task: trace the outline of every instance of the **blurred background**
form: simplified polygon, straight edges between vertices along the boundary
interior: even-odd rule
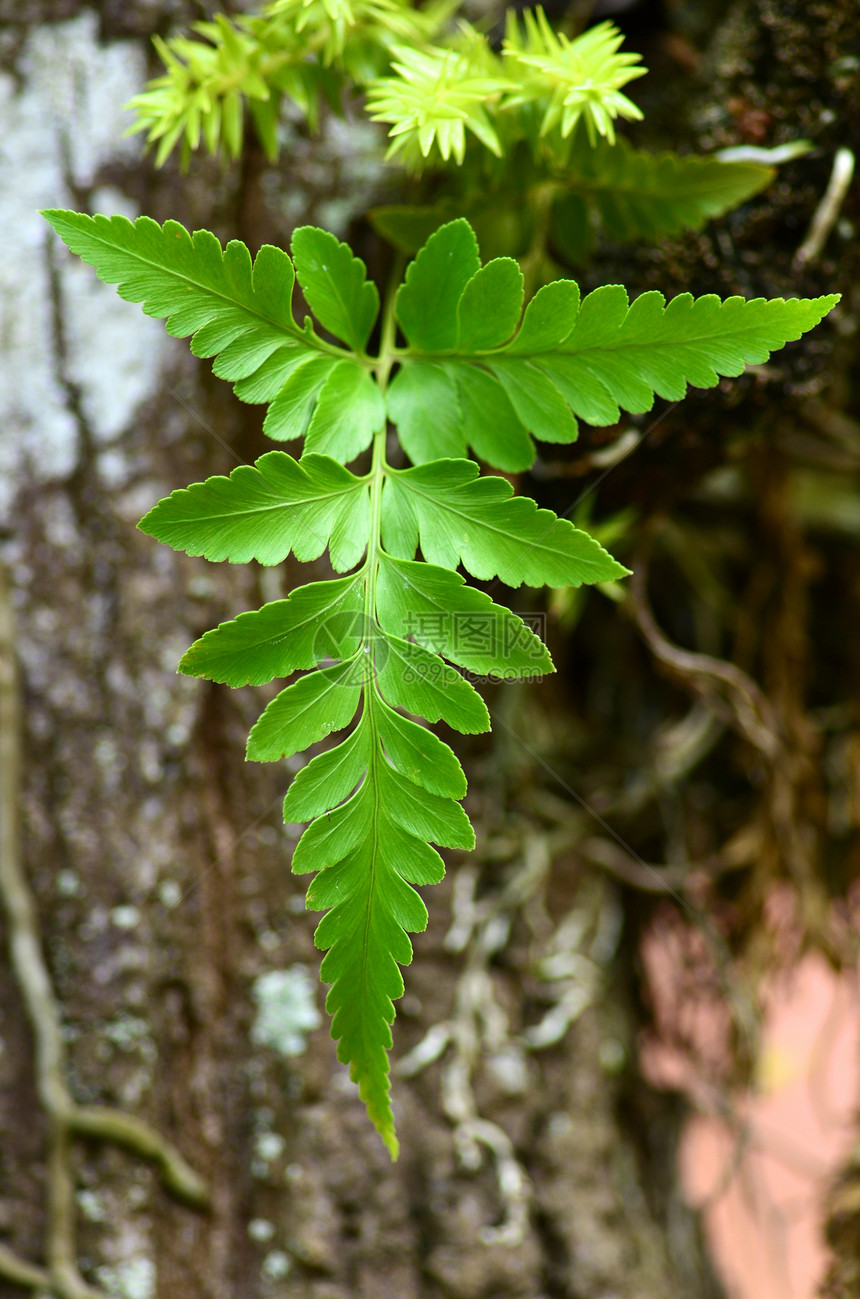
[[[28,1293],[152,1299],[841,1299],[860,1294],[857,933],[860,800],[860,254],[857,182],[844,191],[817,246],[807,241],[839,154],[860,146],[860,15],[854,0],[576,0],[564,13],[576,24],[611,17],[651,71],[633,89],[646,120],[624,128],[637,147],[689,152],[812,141],[766,191],[697,233],[624,245],[601,235],[579,283],[766,297],[844,294],[822,326],[743,377],[555,448],[519,486],[594,530],[636,574],[623,591],[513,596],[521,610],[544,615],[558,675],[543,684],[489,688],[494,735],[454,741],[468,771],[478,850],[450,858],[397,1010],[394,1085],[402,1158],[391,1167],[326,1033],[312,925],[288,858],[299,829],[279,820],[289,770],[244,765],[244,737],[270,693],[221,687],[174,675],[181,652],[206,629],[295,586],[299,568],[219,567],[167,551],[134,528],[161,495],[262,453],[261,411],[240,404],[203,362],[67,255],[36,212],[50,206],[176,219],[258,247],[309,221],[349,238],[377,275],[387,254],[363,214],[394,196],[398,178],[381,163],[383,128],[324,115],[318,135],[288,116],[280,160],[270,163],[251,133],[235,165],[199,155],[155,169],[122,107],[160,68],[149,41],[215,12],[208,0],[0,0],[0,723],[0,893],[0,1299]],[[110,1107],[152,1125],[130,1133],[105,1120],[71,1142],[44,1099],[59,1076],[79,1107]],[[12,973],[12,943],[38,982],[36,915],[50,981],[30,996]],[[158,1132],[175,1144],[209,1191],[170,1176]],[[70,1256],[86,1279],[48,1288],[44,1266]]]

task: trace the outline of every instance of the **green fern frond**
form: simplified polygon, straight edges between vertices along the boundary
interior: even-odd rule
[[[563,255],[577,262],[589,249],[596,224],[602,226],[611,238],[624,241],[640,238],[652,239],[686,230],[700,230],[706,222],[734,208],[766,188],[776,174],[773,167],[754,162],[726,161],[716,157],[682,156],[672,153],[652,154],[635,149],[619,137],[613,146],[601,139],[593,149],[578,131],[571,141],[552,207],[551,232]]]
[[[504,55],[516,69],[522,83],[505,101],[507,107],[536,103],[544,105],[540,133],[543,137],[558,125],[566,138],[580,120],[584,122],[590,142],[595,143],[598,136],[615,141],[614,118],[640,120],[643,114],[634,103],[619,90],[622,86],[647,72],[646,68],[637,66],[641,57],[633,53],[617,53],[624,36],[609,22],[600,23],[572,41],[552,29],[541,7],[523,14],[522,27],[513,11],[507,15]]]
[[[418,50],[400,45],[393,50],[392,75],[376,79],[369,88],[367,107],[372,120],[390,124],[391,145],[386,156],[402,155],[407,164],[427,159],[435,145],[443,161],[453,158],[458,165],[464,161],[467,130],[496,156],[502,155],[499,139],[488,110],[497,104],[501,94],[514,88],[514,83],[502,75],[501,64],[492,54],[484,38],[464,25],[460,33],[459,48]]]
[[[177,550],[216,561],[272,563],[328,556],[339,577],[306,586],[205,633],[182,657],[182,672],[237,686],[300,674],[273,698],[249,732],[247,759],[275,763],[350,727],[344,739],[302,767],[283,802],[286,821],[310,821],[293,852],[293,873],[317,872],[307,894],[308,908],[325,912],[315,933],[338,1052],[392,1157],[398,1152],[389,1092],[391,1025],[413,947],[407,934],[425,929],[428,912],[416,889],[442,879],[444,863],[433,845],[468,850],[475,838],[463,807],[466,781],[453,751],[412,717],[474,735],[490,728],[487,705],[460,669],[492,679],[536,678],[554,670],[547,648],[519,616],[468,584],[459,567],[478,579],[553,588],[612,582],[628,573],[591,535],[513,491],[510,481],[486,475],[463,455],[467,443],[501,467],[524,468],[534,455],[530,435],[561,443],[576,436],[576,415],[599,423],[649,408],[655,393],[679,400],[689,383],[710,387],[815,326],[838,298],[770,302],[644,294],[631,303],[620,285],[596,289],[582,300],[574,281],[555,281],[523,305],[523,276],[511,257],[482,263],[474,231],[461,219],[434,233],[386,304],[378,355],[366,354],[380,302],[361,260],[329,233],[307,226],[295,231],[290,253],[265,245],[253,260],[245,245],[142,217],[135,222],[52,210],[43,214],[69,247],[176,337],[191,335],[195,354],[216,357],[215,369],[244,400],[271,402],[263,429],[275,438],[305,438],[301,460],[274,449],[250,464],[175,491],[152,508],[139,527]],[[338,348],[293,318],[291,299],[296,278],[319,325],[346,345]],[[395,424],[413,467],[389,465],[387,415]],[[358,474],[347,467],[372,442],[370,466]],[[396,346],[396,321],[409,346]]]

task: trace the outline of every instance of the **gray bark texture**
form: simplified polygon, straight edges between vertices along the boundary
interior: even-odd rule
[[[694,1216],[683,1205],[674,1161],[682,1101],[650,1090],[637,1072],[637,1034],[646,1020],[637,939],[657,903],[653,879],[603,831],[609,821],[647,862],[703,860],[762,805],[770,776],[751,759],[725,758],[758,792],[749,797],[709,767],[685,816],[695,843],[678,850],[683,757],[675,773],[656,778],[659,737],[690,706],[683,685],[667,685],[635,621],[591,595],[571,641],[552,631],[560,675],[545,687],[511,687],[493,698],[501,720],[493,738],[462,745],[480,847],[468,858],[452,853],[447,881],[429,894],[430,930],[418,939],[395,1029],[394,1097],[403,1154],[392,1167],[326,1034],[312,930],[279,813],[287,772],[243,763],[244,738],[271,690],[230,690],[174,674],[181,652],[206,629],[295,586],[299,572],[212,565],[171,552],[135,530],[140,515],[170,490],[252,460],[265,450],[259,419],[179,343],[67,256],[36,213],[45,206],[152,215],[248,242],[287,244],[292,226],[309,221],[358,238],[373,267],[373,245],[359,217],[386,189],[366,151],[367,127],[334,123],[269,167],[252,144],[238,167],[195,158],[188,173],[144,159],[121,106],[156,70],[148,38],[201,16],[180,0],[106,0],[99,10],[72,1],[0,0],[0,555],[8,589],[0,643],[7,864],[5,909],[0,914],[0,1299],[26,1295],[169,1299],[719,1299]],[[809,136],[817,152],[788,169],[767,195],[704,233],[646,248],[607,247],[585,276],[643,290],[789,295],[843,291],[842,333],[828,325],[763,375],[688,399],[611,478],[606,507],[636,506],[641,526],[688,511],[696,483],[745,457],[754,491],[725,508],[737,542],[735,584],[749,638],[738,659],[802,731],[796,665],[808,655],[810,558],[784,494],[795,446],[820,421],[855,405],[858,256],[843,224],[817,260],[797,272],[791,261],[825,188],[835,147],[859,145],[857,14],[853,0],[743,0],[730,6],[629,5],[630,41],[657,72],[642,85],[643,146],[699,148]],[[820,749],[784,777],[807,851],[796,872],[811,908],[843,883],[826,877],[818,847]],[[560,475],[538,485],[546,505],[566,507],[600,440],[597,434]],[[849,1212],[832,1227],[840,1245],[831,1294],[850,1295],[857,1243]],[[38,989],[38,949],[19,943],[31,991],[13,961],[15,938],[37,933],[51,985]],[[674,638],[691,645],[702,629],[654,599]],[[787,630],[770,650],[752,632],[766,612]],[[747,550],[761,563],[758,607],[748,586]],[[847,682],[858,663],[848,655],[833,670]]]

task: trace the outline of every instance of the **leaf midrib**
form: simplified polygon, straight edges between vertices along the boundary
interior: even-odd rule
[[[383,1101],[385,1105],[387,1069],[380,1078],[376,1076],[368,1062],[370,1058],[367,1048],[367,1041],[368,973],[370,965],[370,932],[373,907],[380,904],[376,894],[378,885],[381,808],[380,793],[376,767],[381,758],[381,748],[372,702],[375,697],[375,688],[365,682],[365,691],[368,704],[371,729],[370,750],[366,779],[372,791],[372,807],[370,833],[368,898],[361,944],[361,1005],[364,1010],[362,1038],[365,1051],[364,1077],[382,1084]],[[387,1127],[392,1128],[390,1106],[388,1102]],[[383,1114],[378,1117],[383,1122]]]
[[[556,356],[574,356],[597,352],[611,355],[636,349],[655,350],[659,348],[706,345],[715,341],[725,341],[752,334],[758,327],[752,323],[739,329],[734,329],[708,335],[698,335],[691,337],[656,340],[652,342],[622,342],[616,345],[603,344],[574,349],[565,349],[564,344],[571,334],[551,348],[538,352],[520,352],[510,353],[505,350],[516,341],[516,336],[502,347],[479,352],[465,354],[454,351],[436,352],[419,351],[415,349],[403,350],[396,355],[397,362],[461,362],[467,364],[481,364],[489,360],[533,361]],[[779,350],[785,343],[770,344],[762,340],[757,340],[770,351]],[[770,303],[777,300],[763,298],[764,302]],[[787,304],[791,299],[784,299],[782,303]],[[724,307],[726,300],[722,300],[720,305]],[[748,302],[755,300],[743,299]]]
[[[219,521],[257,515],[266,512],[285,509],[291,507],[300,508],[315,504],[321,504],[350,494],[367,485],[364,479],[355,484],[351,484],[342,489],[317,496],[295,500],[285,500],[272,505],[263,505],[250,509],[244,509],[231,511],[220,514],[202,514],[196,513],[183,523],[197,523]]]
[[[590,194],[598,194],[603,192],[628,194],[655,201],[678,202],[689,200],[698,203],[716,195],[724,194],[728,184],[723,177],[715,184],[711,177],[717,174],[708,168],[689,168],[689,175],[699,174],[694,178],[705,183],[695,190],[676,188],[648,188],[641,183],[634,183],[629,168],[621,169],[617,180],[607,176],[591,177],[577,176],[575,180],[564,185],[564,191],[583,192]],[[697,163],[714,161],[712,159],[682,159],[686,163],[693,161]],[[721,168],[730,164],[720,163]],[[677,183],[677,176],[672,179]]]

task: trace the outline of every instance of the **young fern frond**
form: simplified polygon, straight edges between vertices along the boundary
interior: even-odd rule
[[[138,115],[128,134],[145,131],[148,145],[157,145],[155,163],[160,167],[178,144],[185,160],[203,142],[211,154],[223,149],[234,160],[242,152],[246,101],[258,134],[271,160],[278,154],[277,128],[282,97],[289,99],[316,130],[322,98],[337,108],[344,84],[364,85],[390,67],[390,49],[399,42],[425,46],[445,23],[456,0],[439,0],[419,10],[406,0],[276,0],[258,16],[240,16],[232,20],[223,15],[193,24],[194,37],[152,38],[166,70],[126,105]]]
[[[361,262],[330,234],[305,226],[293,235],[292,256],[266,245],[253,261],[244,245],[167,224],[50,211],[44,214],[62,239],[107,281],[207,357],[245,400],[270,402],[266,428],[274,436],[306,439],[301,460],[275,449],[250,465],[173,492],[142,519],[142,530],[177,549],[215,561],[279,563],[290,553],[307,561],[328,550],[333,569],[347,576],[316,582],[205,633],[182,657],[181,671],[238,687],[298,675],[267,706],[248,736],[247,759],[279,762],[351,726],[345,738],[312,759],[293,780],[283,805],[286,821],[310,821],[293,854],[294,873],[316,872],[306,904],[325,913],[316,930],[334,1038],[391,1157],[397,1153],[387,1071],[395,1000],[404,992],[400,969],[413,957],[409,934],[426,928],[427,909],[414,888],[441,880],[443,861],[433,845],[468,850],[475,838],[461,803],[467,784],[455,753],[414,717],[468,734],[489,730],[488,708],[459,668],[486,678],[535,677],[554,670],[547,649],[517,615],[466,583],[458,567],[479,579],[562,588],[616,580],[628,572],[592,537],[463,459],[467,444],[501,466],[531,462],[531,434],[559,442],[575,435],[574,413],[597,421],[617,418],[617,405],[644,411],[655,394],[681,397],[689,381],[707,387],[814,326],[838,299],[751,301],[644,294],[631,305],[620,285],[599,289],[582,300],[572,280],[547,285],[522,309],[522,276],[511,258],[482,263],[468,222],[453,221],[430,238],[385,309],[379,353],[370,358],[365,350],[380,304]],[[296,276],[316,320],[345,347],[325,342],[310,319],[298,326],[289,305]],[[395,422],[412,467],[397,468],[386,460],[387,414]],[[371,466],[359,474],[346,465],[372,443]],[[408,345],[395,344],[398,324]]]
[[[243,147],[245,103],[249,102],[263,143],[272,158],[276,152],[276,125],[282,89],[312,121],[316,119],[318,90],[311,65],[302,66],[302,49],[285,38],[276,40],[260,20],[240,19],[233,21],[219,13],[213,22],[198,22],[193,27],[196,37],[152,38],[165,67],[164,74],[151,80],[126,106],[138,115],[127,133],[146,132],[147,144],[156,146],[155,164],[160,167],[177,145],[181,146],[184,161],[202,140],[212,155],[223,148],[230,158],[238,158]]]
[[[264,9],[264,18],[282,23],[297,34],[308,32],[315,47],[322,32],[321,56],[324,63],[331,64],[345,53],[350,40],[359,32],[370,34],[382,44],[406,41],[427,41],[437,32],[452,8],[451,3],[435,4],[419,10],[403,0],[274,0]]]
[[[508,11],[504,53],[510,67],[516,68],[520,85],[506,100],[507,107],[535,103],[542,108],[541,137],[559,126],[562,137],[567,137],[580,121],[584,122],[589,140],[593,145],[599,135],[611,142],[615,141],[614,119],[641,120],[642,112],[619,88],[646,73],[646,68],[638,66],[640,55],[617,52],[624,36],[610,22],[603,22],[588,30],[572,41],[552,29],[542,8],[538,8],[523,13],[521,26],[514,11]]]
[[[368,90],[367,107],[371,120],[389,123],[392,142],[386,156],[390,158],[400,153],[406,165],[421,170],[421,159],[427,159],[435,146],[442,160],[453,158],[458,165],[464,161],[467,129],[492,153],[500,158],[502,150],[491,116],[503,92],[514,89],[514,83],[504,76],[500,60],[493,56],[484,38],[464,25],[460,48],[432,48],[421,51],[398,45],[393,52],[392,74],[372,82]]]
[[[356,89],[366,89],[369,116],[390,126],[389,157],[398,157],[412,170],[420,172],[431,158],[462,165],[468,132],[493,154],[501,157],[500,132],[509,143],[530,136],[530,117],[511,110],[537,105],[543,137],[557,126],[565,138],[581,120],[593,144],[599,136],[614,141],[614,118],[640,119],[641,113],[619,88],[644,73],[635,54],[617,53],[623,37],[611,23],[602,23],[572,41],[552,31],[541,8],[524,13],[522,25],[509,13],[504,58],[493,52],[484,37],[463,21],[447,38],[441,35],[459,0],[439,0],[420,9],[405,0],[274,0],[258,15],[195,23],[195,37],[154,38],[166,70],[127,105],[139,115],[130,131],[146,131],[148,144],[157,145],[156,164],[160,166],[178,143],[185,157],[203,141],[211,153],[223,146],[234,159],[242,149],[245,100],[270,158],[277,154],[277,122],[281,97],[287,95],[315,126],[322,94],[336,107],[341,88],[350,80]]]

